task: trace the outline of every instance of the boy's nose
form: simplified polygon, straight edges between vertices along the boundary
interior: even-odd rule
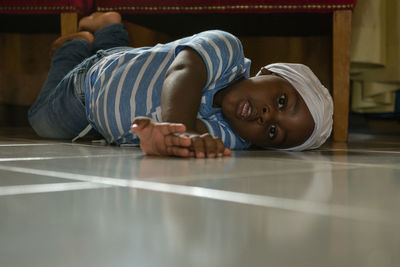
[[[260,113],[260,115],[257,121],[261,124],[264,124],[269,122],[273,116],[274,110],[272,108],[267,105],[264,105]]]

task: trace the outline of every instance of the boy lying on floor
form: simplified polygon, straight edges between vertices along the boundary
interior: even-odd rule
[[[251,61],[244,57],[241,43],[235,36],[220,30],[207,31],[166,44],[159,44],[153,47],[128,48],[128,35],[121,22],[121,16],[115,12],[101,13],[97,12],[80,20],[78,33],[61,37],[54,42],[52,49],[54,54],[47,79],[36,101],[29,110],[29,120],[34,130],[43,138],[70,139],[83,136],[93,129],[110,143],[120,144],[129,143],[139,144],[144,153],[152,155],[210,158],[230,155],[232,149],[246,149],[251,146],[298,151],[317,148],[324,143],[331,133],[333,106],[329,92],[308,67],[300,64],[277,63],[263,67],[255,77],[249,77]]]

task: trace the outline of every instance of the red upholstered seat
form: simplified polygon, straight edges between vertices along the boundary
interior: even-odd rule
[[[96,4],[98,11],[116,10],[124,13],[139,14],[152,14],[157,13],[161,14],[172,13],[268,13],[277,12],[281,13],[294,12],[332,12],[335,10],[353,9],[357,0],[221,0],[217,1],[213,0],[158,0],[97,0]]]
[[[90,13],[93,9],[94,4],[94,0],[0,0],[0,14],[15,15],[56,14],[60,14],[61,26],[61,34],[63,35],[71,33],[76,32],[77,28],[78,15],[84,15]]]
[[[5,14],[58,14],[66,12],[83,13],[93,4],[93,0],[0,0],[0,13]]]

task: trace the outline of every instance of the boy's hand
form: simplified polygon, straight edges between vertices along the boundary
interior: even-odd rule
[[[158,123],[146,117],[137,117],[133,122],[131,129],[134,132],[140,137],[140,146],[143,151],[144,152],[149,155],[173,156],[188,157],[192,155],[189,149],[191,145],[191,140],[187,136],[177,135],[186,132],[186,128],[185,125],[177,123]]]
[[[206,133],[201,135],[195,134],[187,134],[185,125],[178,123],[158,123],[146,117],[138,117],[133,122],[131,129],[133,131],[139,136],[141,149],[148,155],[175,156],[184,157],[211,158],[231,155],[231,150],[225,147],[221,139],[212,137],[210,134]]]
[[[207,133],[200,135],[194,134],[189,136],[192,142],[191,151],[193,151],[193,155],[197,158],[212,158],[226,156],[231,156],[231,150],[225,147],[225,146],[220,138],[216,138],[212,137],[209,133]]]

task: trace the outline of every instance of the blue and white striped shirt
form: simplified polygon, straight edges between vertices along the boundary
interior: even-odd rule
[[[206,126],[212,136],[221,138],[226,147],[233,149],[243,149],[248,148],[250,144],[234,133],[225,119],[220,108],[212,108],[213,99],[216,92],[234,81],[243,77],[249,78],[250,60],[244,57],[241,43],[236,37],[229,33],[218,30],[207,31],[166,44],[159,44],[153,47],[134,48],[109,55],[100,60],[89,70],[86,80],[86,111],[89,122],[108,142],[117,144],[130,143],[138,144],[139,140],[136,134],[130,132],[130,127],[134,118],[138,116],[145,116],[161,122],[161,93],[166,71],[178,53],[185,47],[191,47],[199,53],[204,61],[207,68],[207,81],[203,91],[199,111],[197,116]]]

